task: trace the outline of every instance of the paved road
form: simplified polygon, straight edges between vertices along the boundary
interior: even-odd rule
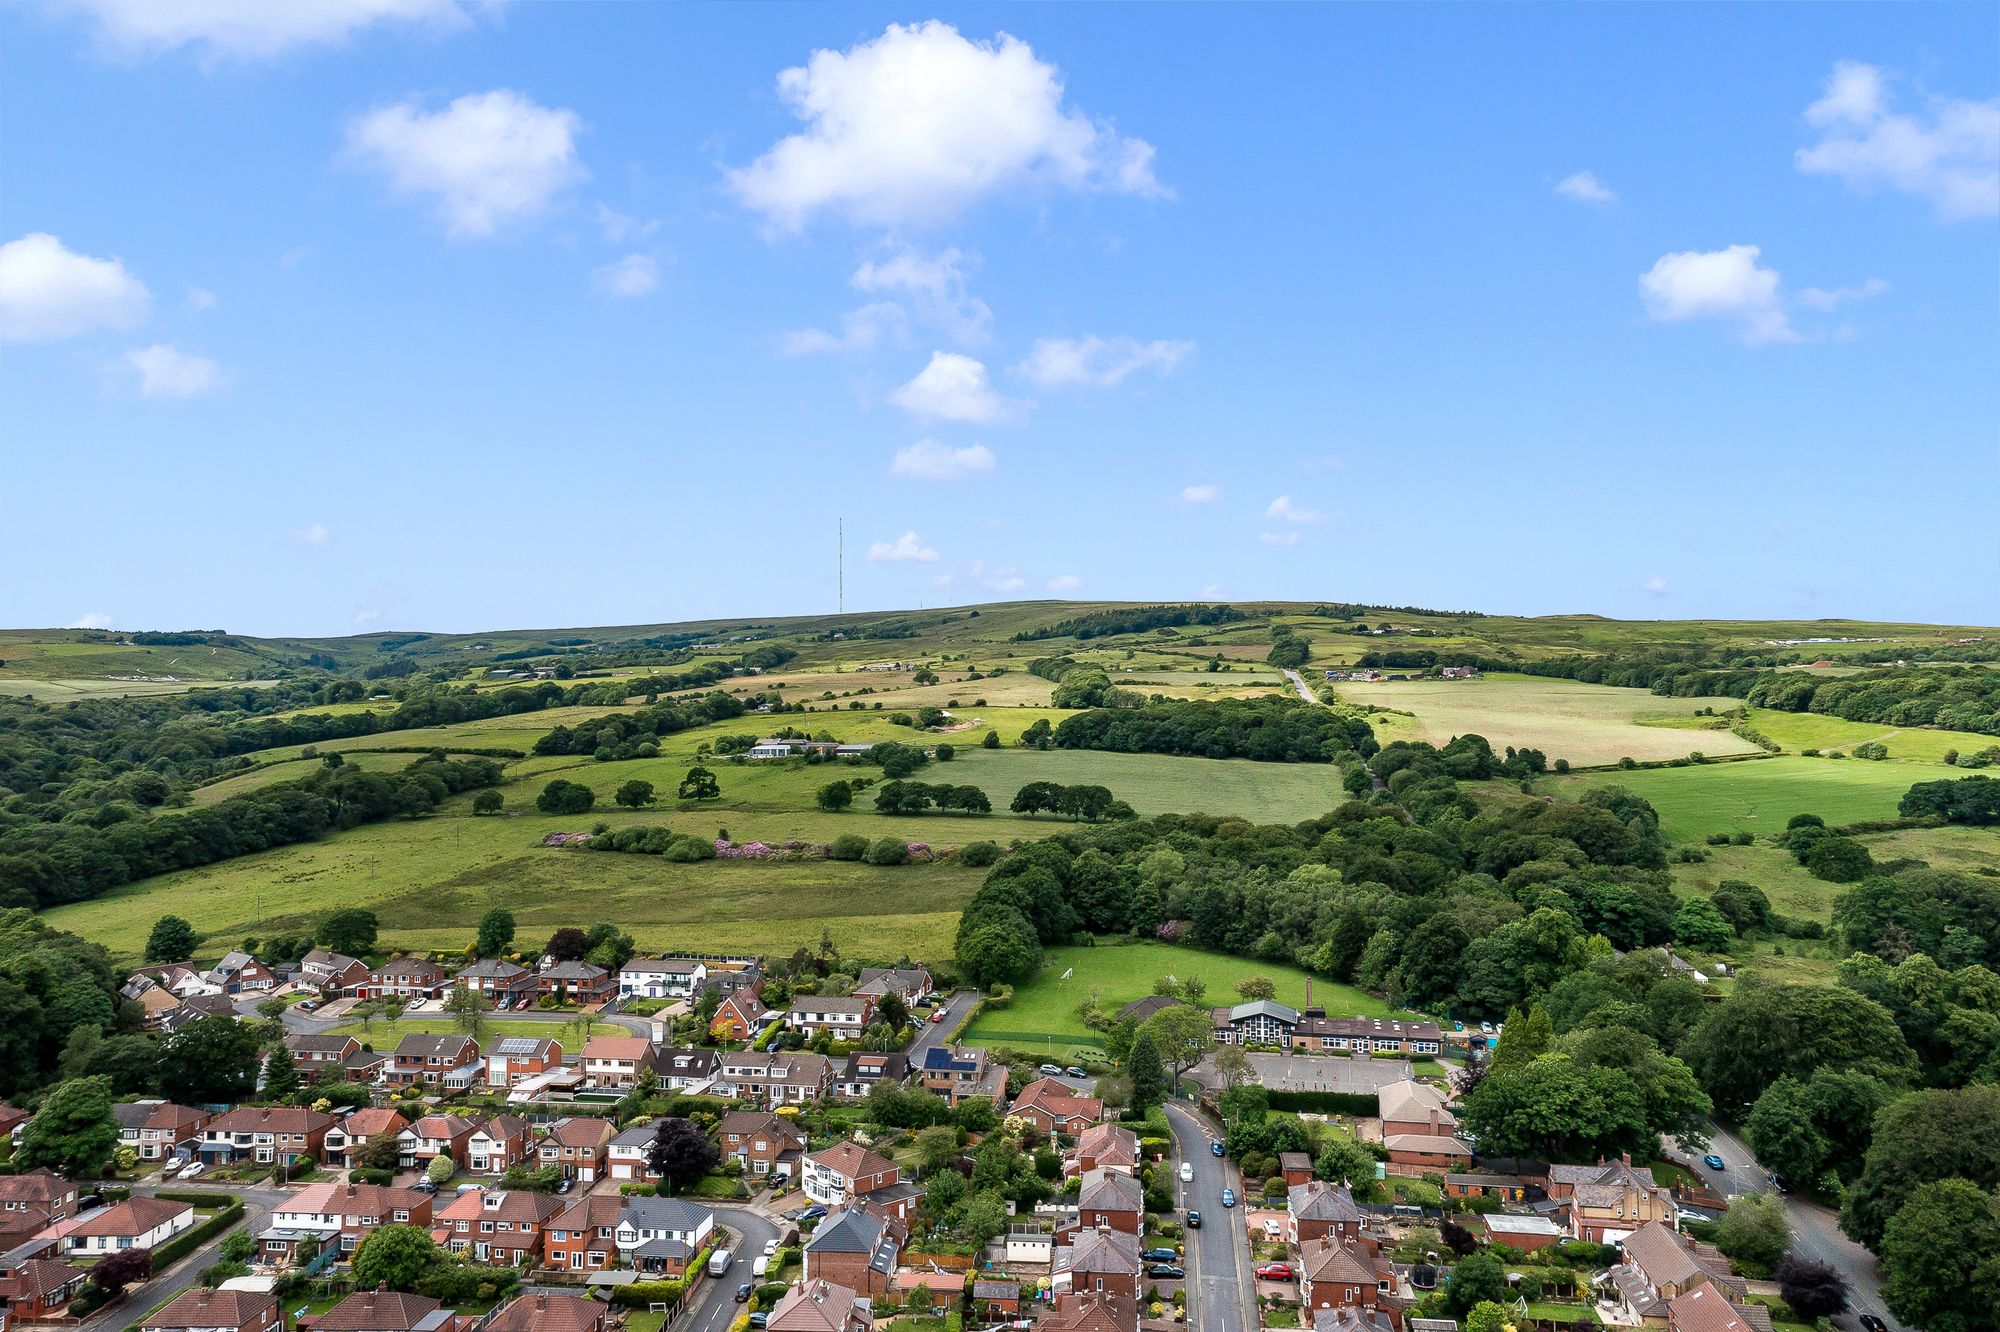
[[[937,1009],[946,1015],[942,1021],[933,1023],[927,1020],[921,1023],[921,1029],[906,1053],[913,1068],[920,1064],[925,1051],[936,1046],[949,1043],[963,1027],[970,1014],[978,993],[972,990],[960,990],[948,995]]]
[[[1313,693],[1300,673],[1296,670],[1286,669],[1282,672],[1291,683],[1302,700],[1308,703],[1315,703],[1319,701]]]
[[[745,1282],[756,1283],[750,1272],[766,1244],[780,1235],[777,1224],[750,1208],[715,1206],[718,1223],[735,1231],[739,1237],[735,1250],[735,1260],[729,1272],[722,1277],[704,1281],[700,1295],[671,1323],[676,1332],[724,1332],[741,1310],[734,1297],[738,1287]]]
[[[1180,1160],[1193,1165],[1193,1183],[1181,1184],[1176,1163],[1176,1190],[1184,1211],[1190,1207],[1203,1213],[1203,1228],[1185,1232],[1189,1277],[1189,1326],[1208,1332],[1252,1332],[1260,1325],[1254,1306],[1253,1264],[1240,1208],[1224,1209],[1220,1201],[1223,1188],[1242,1189],[1234,1162],[1213,1156],[1208,1146],[1214,1134],[1198,1117],[1174,1104],[1166,1111]]]
[[[151,1309],[196,1284],[200,1271],[220,1260],[220,1244],[231,1231],[247,1226],[252,1236],[262,1230],[270,1208],[287,1197],[287,1191],[264,1185],[232,1188],[216,1185],[217,1190],[235,1193],[242,1198],[245,1210],[241,1223],[212,1238],[211,1242],[127,1294],[126,1298],[106,1307],[78,1324],[79,1332],[108,1332],[129,1326]],[[173,1185],[145,1184],[134,1186],[134,1194],[151,1194],[163,1187],[171,1189]],[[184,1188],[207,1188],[201,1181],[178,1186]],[[197,1213],[198,1224],[212,1213]]]
[[[1836,1213],[1794,1195],[1784,1195],[1783,1200],[1793,1239],[1793,1251],[1803,1257],[1836,1267],[1846,1275],[1851,1286],[1850,1311],[1834,1322],[1842,1328],[1859,1328],[1857,1314],[1870,1313],[1882,1318],[1894,1332],[1905,1332],[1883,1302],[1875,1257],[1839,1230]],[[1699,1154],[1681,1149],[1669,1139],[1669,1155],[1729,1196],[1772,1191],[1768,1171],[1756,1161],[1749,1145],[1727,1130],[1715,1125],[1710,1150],[1724,1159],[1725,1169],[1717,1173],[1701,1162]]]

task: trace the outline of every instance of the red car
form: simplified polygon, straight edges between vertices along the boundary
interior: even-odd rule
[[[1266,1263],[1256,1268],[1256,1275],[1259,1279],[1274,1280],[1291,1280],[1294,1275],[1293,1269],[1290,1264],[1282,1262]]]

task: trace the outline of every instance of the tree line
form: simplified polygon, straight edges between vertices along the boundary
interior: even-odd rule
[[[1052,743],[1059,748],[1292,762],[1330,762],[1344,755],[1369,756],[1378,745],[1367,721],[1315,704],[1272,696],[1262,698],[1189,701],[1156,700],[1134,708],[1092,710],[1069,716],[1053,729]]]

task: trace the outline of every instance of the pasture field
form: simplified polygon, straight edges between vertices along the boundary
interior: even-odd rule
[[[1309,984],[1313,1003],[1338,1016],[1394,1017],[1400,1014],[1383,1000],[1292,967],[1148,941],[1101,941],[1097,946],[1050,948],[1038,976],[1017,988],[1012,1003],[1006,1008],[982,1012],[961,1039],[966,1045],[1101,1046],[1101,1039],[1083,1025],[1076,1008],[1096,990],[1101,1008],[1114,1016],[1121,1006],[1154,993],[1154,981],[1162,975],[1199,976],[1207,987],[1203,1004],[1224,1007],[1241,1001],[1234,986],[1253,976],[1267,976],[1275,982],[1277,1001],[1303,1009]]]
[[[390,1048],[404,1036],[412,1034],[459,1034],[461,1029],[451,1017],[406,1017],[393,1020],[379,1019],[365,1025],[359,1021],[342,1022],[330,1029],[331,1034],[351,1036],[376,1048]],[[576,1045],[576,1028],[570,1024],[575,1014],[565,1014],[562,1018],[553,1020],[513,1019],[499,1015],[490,1016],[484,1024],[491,1037],[552,1038],[568,1046]],[[632,1034],[629,1029],[618,1023],[592,1020],[587,1035],[627,1036]]]
[[[154,921],[171,911],[228,945],[243,937],[305,932],[331,910],[358,905],[378,912],[383,948],[465,948],[485,910],[502,905],[515,912],[524,939],[608,919],[630,931],[643,948],[770,953],[817,946],[824,928],[844,952],[861,958],[950,955],[959,910],[985,876],[981,870],[936,864],[883,868],[840,862],[776,863],[722,860],[677,865],[655,856],[548,849],[537,845],[548,832],[584,830],[599,820],[618,827],[659,818],[619,813],[568,818],[536,815],[482,818],[444,816],[363,826],[328,838],[129,884],[101,898],[44,912],[51,924],[103,943],[120,957],[136,958]],[[761,835],[758,829],[731,827],[740,839]],[[854,821],[880,827],[890,821],[865,816]]]
[[[1844,750],[1868,741],[1881,741],[1888,752],[1888,762],[1941,764],[1948,750],[1969,755],[2000,744],[2000,737],[1958,731],[1924,728],[1899,728],[1880,724],[1856,722],[1821,715],[1762,709],[1748,709],[1749,724],[1792,753],[1813,747],[1823,751]]]
[[[985,790],[997,810],[1005,810],[1021,787],[1032,781],[1104,785],[1143,816],[1173,812],[1241,816],[1260,823],[1293,823],[1325,814],[1349,798],[1340,786],[1340,771],[1331,764],[1292,764],[1071,750],[973,749],[946,765],[931,764],[918,779],[976,785]],[[1029,821],[1043,835],[1069,822],[1055,817]]]
[[[1701,841],[1708,833],[1747,830],[1764,837],[1781,833],[1792,814],[1815,813],[1832,825],[1896,817],[1898,802],[1914,782],[1932,775],[1905,764],[1778,756],[1758,760],[1684,767],[1582,774],[1544,779],[1538,786],[1571,799],[1594,787],[1622,786],[1649,800],[1659,813],[1663,832],[1676,841]]]
[[[1923,860],[1934,869],[1973,873],[2000,868],[2000,827],[1945,826],[1904,830],[1867,836],[1862,839],[1878,862],[1907,857]]]
[[[27,696],[45,703],[54,704],[92,698],[127,697],[151,697],[178,694],[223,686],[224,682],[212,679],[148,680],[123,680],[103,678],[41,678],[0,674],[0,695]],[[225,682],[241,687],[262,687],[276,682],[269,680]]]
[[[553,709],[433,727],[417,728],[327,740],[315,744],[320,753],[386,748],[432,747],[448,749],[509,748],[529,752],[537,740],[558,725],[574,725],[587,718],[624,710],[608,706],[580,706]],[[303,746],[287,745],[252,752],[249,757],[259,763],[295,756]]]
[[[233,797],[273,784],[300,779],[315,771],[321,761],[316,758],[281,761],[230,776],[197,788],[193,793],[193,804],[198,807],[213,805]],[[424,755],[412,753],[389,753],[358,752],[342,756],[345,764],[370,772],[394,772],[420,760]]]
[[[203,684],[242,683],[246,676],[269,676],[275,659],[257,651],[209,644],[147,646],[95,640],[94,635],[73,631],[0,630],[0,659],[5,678],[25,677],[78,681],[117,675],[174,676],[180,681]]]
[[[1141,669],[1129,671],[1118,669],[1109,673],[1114,686],[1148,697],[1156,693],[1175,698],[1209,700],[1224,698],[1245,698],[1290,692],[1290,688],[1280,672],[1234,670],[1226,671]]]
[[[1377,731],[1381,739],[1420,739],[1440,746],[1459,734],[1482,734],[1501,753],[1508,746],[1540,748],[1552,763],[1560,757],[1579,767],[1612,764],[1627,756],[1643,761],[1677,758],[1696,750],[1715,755],[1759,752],[1755,746],[1725,731],[1690,737],[1686,732],[1641,722],[1666,716],[1683,717],[1703,707],[1729,708],[1736,701],[1719,698],[1664,698],[1644,690],[1495,673],[1476,680],[1343,683],[1334,686],[1340,700],[1410,712],[1414,718],[1391,718]]]
[[[1818,879],[1806,871],[1789,852],[1766,841],[1747,846],[1705,847],[1710,859],[1696,864],[1670,864],[1676,892],[1684,896],[1710,896],[1723,881],[1734,880],[1751,883],[1763,890],[1777,913],[1795,918],[1829,922],[1834,899],[1851,886]],[[1882,853],[1873,837],[1863,839],[1879,857]]]

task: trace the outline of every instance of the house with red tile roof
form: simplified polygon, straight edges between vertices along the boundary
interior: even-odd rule
[[[515,1165],[532,1160],[535,1151],[531,1125],[526,1119],[512,1115],[499,1115],[491,1118],[474,1131],[467,1143],[467,1168],[478,1173],[500,1174]]]
[[[493,1266],[541,1265],[545,1262],[547,1230],[552,1219],[569,1205],[566,1200],[556,1195],[522,1191],[471,1189],[461,1192],[437,1215],[433,1233],[447,1249],[470,1261]]]
[[[589,1037],[582,1051],[582,1067],[587,1082],[593,1089],[625,1091],[636,1085],[641,1072],[654,1069],[653,1045],[643,1036],[599,1036]]]
[[[542,1292],[521,1295],[495,1313],[482,1332],[605,1332],[609,1325],[610,1309],[608,1305],[584,1298]]]
[[[476,1120],[454,1114],[432,1114],[421,1117],[398,1132],[399,1165],[405,1168],[427,1168],[430,1162],[441,1156],[447,1157],[460,1167],[468,1165],[470,1140],[479,1127]]]
[[[426,1296],[379,1290],[353,1292],[324,1313],[316,1316],[302,1316],[298,1321],[299,1332],[460,1332],[473,1326],[477,1320],[442,1307],[440,1300]]]
[[[324,1164],[337,1168],[349,1168],[354,1164],[354,1153],[368,1140],[383,1134],[396,1137],[409,1123],[398,1110],[380,1107],[362,1107],[338,1119],[323,1135]]]
[[[131,1147],[141,1161],[160,1161],[182,1153],[183,1147],[190,1152],[199,1140],[201,1130],[211,1117],[207,1112],[157,1099],[114,1104],[113,1113],[119,1124],[121,1145]]]
[[[153,1249],[196,1224],[192,1205],[144,1196],[136,1196],[83,1218],[63,1236],[65,1252],[93,1257],[128,1249]]]
[[[572,1177],[584,1183],[591,1183],[602,1177],[606,1170],[609,1143],[616,1134],[612,1120],[596,1117],[573,1116],[560,1119],[551,1124],[537,1146],[537,1155],[542,1167],[559,1166],[565,1177]]]
[[[283,1322],[276,1296],[266,1292],[197,1288],[185,1291],[163,1307],[144,1317],[139,1324],[140,1332],[282,1332]]]
[[[1029,1120],[1045,1133],[1074,1137],[1103,1118],[1103,1103],[1101,1099],[1082,1095],[1058,1079],[1043,1077],[1031,1082],[1014,1101],[1007,1114]]]
[[[807,1281],[802,1280],[784,1295],[771,1310],[766,1326],[769,1332],[867,1332],[873,1325],[872,1308],[856,1292],[823,1280]]]

